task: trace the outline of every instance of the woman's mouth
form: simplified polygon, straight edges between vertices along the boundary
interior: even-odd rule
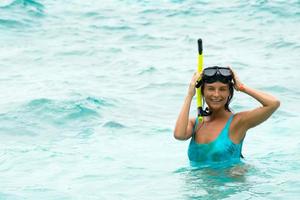
[[[222,102],[222,99],[211,99],[211,102],[215,103],[219,103]]]

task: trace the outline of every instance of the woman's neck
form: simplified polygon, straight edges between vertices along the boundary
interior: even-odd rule
[[[230,114],[231,116],[231,112],[228,111],[224,109],[219,109],[221,110],[213,110],[211,115],[209,117],[210,121],[215,120],[213,119],[227,118]]]

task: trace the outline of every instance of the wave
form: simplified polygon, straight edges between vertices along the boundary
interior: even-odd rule
[[[94,97],[87,97],[87,98],[76,100],[67,100],[63,101],[47,99],[46,98],[36,99],[29,102],[25,107],[25,111],[29,111],[35,115],[41,115],[47,118],[52,119],[59,119],[60,121],[64,121],[87,118],[98,117],[100,116],[100,108],[112,105],[106,101],[106,100]]]
[[[114,106],[114,104],[103,98],[91,97],[86,97],[86,98],[71,100],[56,100],[45,98],[34,99],[20,106],[16,109],[12,111],[0,114],[0,133],[12,135],[21,135],[34,136],[46,129],[50,130],[59,128],[76,130],[80,132],[80,130],[89,131],[87,128],[89,129],[95,125],[99,124],[99,120],[101,117],[102,108]]]
[[[2,26],[8,28],[22,28],[27,27],[34,26],[38,25],[36,23],[40,18],[45,16],[45,7],[43,4],[36,1],[30,0],[7,0],[3,1],[0,1],[0,27]]]
[[[19,6],[17,5],[22,6],[29,7],[31,6],[36,8],[37,9],[41,10],[45,7],[44,6],[43,4],[38,2],[39,1],[29,0],[1,0],[0,3],[0,8],[7,8],[7,9],[12,7],[15,6]]]

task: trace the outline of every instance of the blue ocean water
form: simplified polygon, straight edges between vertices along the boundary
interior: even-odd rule
[[[0,147],[0,199],[16,200],[24,199],[188,199],[296,199],[300,194],[300,140],[299,109],[300,15],[300,1],[229,1],[219,2],[188,0],[164,0],[160,1],[132,0],[89,1],[0,0]],[[243,153],[246,158],[243,164],[224,169],[195,169],[189,165],[187,154],[188,143],[173,139],[173,127],[187,91],[188,84],[197,65],[197,38],[202,38],[204,43],[204,65],[231,65],[245,84],[271,93],[281,99],[281,107],[268,121],[249,131],[244,143]],[[244,94],[236,93],[231,106],[235,112],[253,108],[259,104]],[[191,115],[196,115],[196,105],[194,100]]]

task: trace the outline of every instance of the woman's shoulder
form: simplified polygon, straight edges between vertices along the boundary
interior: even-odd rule
[[[241,122],[241,120],[245,117],[243,116],[247,115],[247,111],[243,111],[241,112],[233,113],[233,121],[240,122]]]
[[[242,133],[243,136],[246,131],[245,127],[245,123],[243,121],[244,117],[247,113],[247,111],[241,111],[243,112],[234,113],[231,125],[230,126],[231,130],[235,132],[238,132]]]
[[[189,121],[190,126],[194,129],[199,126],[199,118],[197,117],[192,117],[194,118],[190,118]]]
[[[232,113],[232,124],[237,123],[239,123],[242,118],[243,114],[243,112],[239,112],[235,113]]]

